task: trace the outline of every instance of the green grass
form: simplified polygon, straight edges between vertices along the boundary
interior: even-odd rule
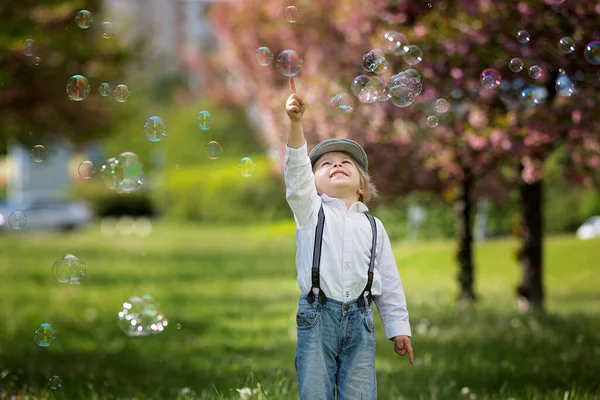
[[[145,238],[102,235],[97,227],[68,234],[0,235],[0,399],[19,394],[41,398],[96,399],[241,399],[238,388],[256,389],[252,399],[297,399],[293,362],[295,347],[295,314],[298,295],[294,257],[294,225],[284,224],[247,228],[160,224]],[[416,360],[413,366],[393,352],[392,344],[385,339],[380,319],[376,316],[378,382],[380,399],[600,399],[600,240],[579,241],[571,237],[550,237],[545,247],[547,303],[548,312],[546,316],[520,315],[514,309],[514,288],[520,274],[512,256],[517,244],[514,240],[490,241],[476,246],[477,290],[481,300],[475,307],[464,308],[455,304],[456,288],[452,241],[396,245],[394,249],[409,302]],[[170,323],[163,333],[150,337],[128,338],[117,327],[117,314],[126,298],[147,293],[153,294]],[[87,263],[86,281],[80,285],[62,285],[51,280],[52,263],[69,252]],[[32,333],[41,322],[49,322],[58,330],[57,339],[48,349],[36,346]],[[46,383],[53,374],[62,377],[61,391],[51,391]]]

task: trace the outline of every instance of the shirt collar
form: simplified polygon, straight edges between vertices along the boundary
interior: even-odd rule
[[[331,197],[325,194],[322,194],[321,197],[324,202],[341,207],[346,211],[346,205],[343,200],[336,198]],[[352,212],[365,213],[369,211],[368,207],[362,202],[358,201],[353,203],[347,211]]]

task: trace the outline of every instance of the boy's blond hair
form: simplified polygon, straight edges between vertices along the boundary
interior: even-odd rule
[[[365,171],[352,159],[356,166],[359,173],[360,179],[360,188],[362,192],[359,196],[359,200],[367,205],[378,198],[379,194],[377,189],[370,175]]]

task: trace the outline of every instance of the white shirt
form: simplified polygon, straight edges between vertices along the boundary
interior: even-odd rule
[[[294,214],[297,228],[296,233],[297,251],[296,255],[297,279],[302,294],[308,293],[312,288],[311,274],[315,234],[319,210],[322,203],[325,216],[320,267],[320,286],[327,297],[342,302],[349,302],[357,299],[366,287],[372,243],[372,231],[370,223],[364,213],[369,210],[363,202],[355,202],[348,210],[342,199],[332,198],[324,194],[319,196],[316,190],[315,179],[305,143],[302,147],[295,149],[286,146],[284,177],[286,185],[286,199]],[[396,263],[393,254],[389,238],[380,220],[376,218],[377,240],[372,291],[388,339],[400,335],[411,335],[409,319],[404,292]]]

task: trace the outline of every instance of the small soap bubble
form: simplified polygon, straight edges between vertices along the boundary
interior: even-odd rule
[[[272,52],[269,47],[263,46],[262,46],[256,51],[255,56],[255,58],[258,64],[262,66],[269,66],[272,62],[274,58],[274,56]]]
[[[198,127],[202,130],[209,130],[212,126],[214,122],[214,118],[209,111],[205,110],[199,112],[196,118],[196,120]]]
[[[209,159],[214,160],[219,158],[223,151],[222,147],[218,142],[214,141],[210,141],[207,145],[206,149],[206,153]]]
[[[422,61],[422,52],[420,48],[418,46],[414,45],[408,45],[406,49],[406,53],[403,56],[404,59],[406,63],[412,66],[416,65]]]
[[[49,385],[50,389],[55,390],[60,389],[62,385],[62,379],[58,376],[55,375],[50,378],[48,382],[48,387]]]
[[[427,117],[427,123],[428,127],[433,128],[437,127],[439,123],[439,121],[437,117],[433,115],[431,115]]]
[[[283,15],[284,15],[285,20],[290,23],[296,23],[300,18],[300,11],[294,6],[288,6],[284,11]]]
[[[514,58],[509,61],[509,69],[513,72],[517,73],[523,70],[524,63],[523,62],[520,58]]]
[[[79,28],[85,29],[89,28],[92,24],[93,20],[93,16],[91,12],[87,10],[82,10],[77,13],[77,14],[75,18],[76,23]]]
[[[41,323],[34,333],[34,339],[37,344],[41,347],[47,347],[51,345],[56,339],[56,331],[51,324],[47,323]]]
[[[384,48],[388,53],[392,53],[397,56],[403,55],[407,52],[408,41],[405,35],[396,31],[389,31],[384,34]]]
[[[292,77],[297,75],[300,71],[302,67],[303,62],[298,55],[294,50],[284,50],[278,55],[276,63],[276,67],[279,72],[283,75],[287,77]]]
[[[90,85],[88,81],[84,76],[80,75],[73,75],[68,81],[66,87],[66,91],[70,99],[76,101],[81,101],[85,99],[89,95],[90,91]]]
[[[569,37],[564,37],[559,40],[558,45],[559,50],[563,53],[566,54],[572,53],[575,49],[575,45],[573,39]]]
[[[115,29],[114,25],[110,22],[103,22],[102,27],[101,25],[100,30],[101,36],[105,39],[109,39],[113,37],[115,33]]]
[[[78,172],[81,177],[86,180],[91,179],[94,175],[96,171],[96,169],[94,163],[90,161],[86,160],[81,163],[78,168]]]
[[[238,170],[242,176],[247,177],[248,177],[252,176],[255,171],[256,167],[256,165],[254,161],[249,157],[243,157],[238,164]]]
[[[158,142],[167,136],[167,126],[164,122],[161,117],[157,116],[152,116],[147,119],[144,125],[143,131],[148,140],[152,142]]]
[[[540,104],[544,103],[547,97],[547,90],[543,87],[533,86],[535,87],[528,87],[523,89],[520,94],[520,100],[524,106],[529,107],[533,107]]]
[[[584,56],[587,62],[593,65],[600,65],[600,41],[590,41],[586,46],[584,52]]]
[[[496,88],[501,84],[501,78],[500,74],[496,69],[489,68],[482,71],[480,79],[481,84],[484,88],[488,89],[492,89]]]
[[[443,98],[439,98],[435,103],[435,109],[436,113],[440,114],[444,114],[450,110],[450,104],[447,100]]]
[[[27,217],[23,211],[18,210],[11,213],[8,218],[8,223],[11,228],[17,230],[23,229],[26,225],[27,221]]]
[[[101,96],[106,97],[107,97],[110,95],[111,91],[111,87],[109,83],[105,82],[104,82],[99,85],[98,90]]]
[[[72,254],[68,254],[54,262],[52,269],[52,274],[55,280],[60,283],[80,284],[84,278],[86,273],[86,264],[80,259]]]
[[[568,97],[573,95],[575,92],[575,86],[571,79],[565,74],[561,73],[557,78],[555,83],[557,94],[560,96],[564,96]]]
[[[398,107],[403,108],[410,106],[414,101],[416,97],[414,91],[408,86],[396,86],[392,87],[390,84],[390,96],[391,94],[390,100],[394,105]]]
[[[351,90],[353,94],[357,97],[360,97],[361,93],[366,87],[370,80],[370,77],[366,75],[359,75],[354,78],[354,79],[351,85]]]
[[[130,91],[127,85],[123,84],[118,84],[115,88],[113,92],[113,95],[116,101],[121,103],[125,102],[129,99],[130,95]]]
[[[177,323],[176,325],[176,329],[178,329],[178,330],[182,328],[182,324],[181,323]]]
[[[539,79],[542,75],[543,72],[541,67],[537,66],[538,65],[534,65],[529,68],[529,76],[534,79]]]
[[[372,72],[378,74],[385,72],[388,68],[388,63],[382,50],[380,49],[373,49],[367,53],[362,56],[361,67],[367,72]]]
[[[530,42],[530,33],[525,30],[519,30],[517,34],[517,39],[521,44],[525,44]]]
[[[48,156],[48,152],[44,145],[35,145],[30,152],[30,156],[33,161],[37,163],[40,163],[44,161]]]
[[[354,101],[350,95],[346,93],[339,93],[332,97],[330,101],[330,105],[334,108],[344,113],[351,113],[354,109]]]
[[[34,56],[33,63],[35,66],[39,66],[41,63],[41,58],[36,56],[35,58]]]
[[[127,336],[134,337],[146,336],[162,333],[167,325],[168,327],[168,321],[161,312],[152,296],[147,294],[143,296],[136,296],[130,297],[127,301],[123,302],[122,309],[118,314],[118,325]]]
[[[37,50],[37,46],[35,41],[32,39],[25,39],[23,43],[23,49],[24,55],[29,57],[34,55]]]

